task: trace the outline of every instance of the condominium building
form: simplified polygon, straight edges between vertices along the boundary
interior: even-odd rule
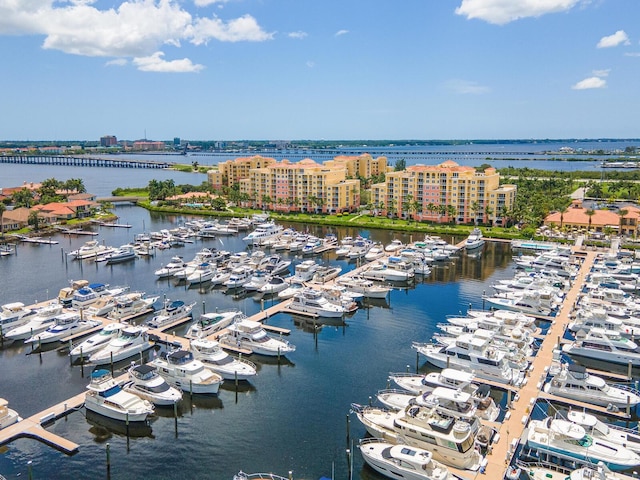
[[[470,166],[461,166],[452,161],[446,161],[438,165],[418,165],[410,166],[401,171],[387,172],[385,183],[372,185],[371,203],[384,214],[394,215],[403,218],[440,222],[473,223],[503,223],[505,212],[511,209],[514,203],[517,189],[515,185],[500,185],[500,176],[492,166],[481,172]]]
[[[229,187],[249,177],[251,169],[258,169],[276,163],[275,158],[264,157],[258,155],[250,157],[243,157],[218,163],[218,170],[212,170],[208,172],[208,181],[213,187],[219,189],[224,186]]]
[[[333,213],[355,210],[359,206],[360,200],[360,180],[346,178],[346,168],[331,168],[325,165],[321,165],[310,159],[306,159],[296,163],[285,160],[278,162],[271,162],[263,167],[250,169],[247,178],[239,180],[240,190],[249,199],[247,203],[252,207],[271,210],[294,211],[311,211]]]
[[[344,168],[348,177],[355,178],[360,177],[369,178],[386,172],[393,168],[387,166],[387,158],[383,156],[374,159],[370,154],[364,154],[357,156],[336,156],[333,160],[325,161],[324,165],[330,168]]]

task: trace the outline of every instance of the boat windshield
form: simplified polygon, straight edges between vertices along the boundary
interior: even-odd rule
[[[120,386],[118,385],[114,385],[114,386],[105,391],[100,393],[101,396],[106,398],[116,394],[120,392],[121,390]]]

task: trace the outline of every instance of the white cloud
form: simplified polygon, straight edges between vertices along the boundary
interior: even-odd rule
[[[490,88],[479,84],[477,82],[464,80],[460,79],[452,79],[446,83],[446,88],[451,91],[457,94],[472,94],[476,95],[483,94],[490,92]]]
[[[288,37],[296,39],[303,39],[307,37],[308,35],[306,32],[302,31],[298,31],[294,32],[290,32],[288,35]]]
[[[253,17],[246,15],[226,22],[216,17],[195,18],[181,6],[180,0],[124,0],[111,8],[100,9],[93,4],[94,0],[0,0],[0,35],[44,35],[43,48],[58,50],[68,54],[124,58],[152,58],[162,45],[180,46],[185,40],[199,46],[211,39],[227,42],[250,41],[263,41],[271,39],[273,35],[264,31]],[[174,68],[182,68],[186,71],[195,71],[196,65],[187,65],[184,60],[178,60],[179,67],[158,67],[156,71],[170,71]]]
[[[350,32],[348,30],[343,29],[338,31],[333,35],[336,37],[344,35]]]
[[[602,69],[600,70],[596,70],[592,71],[592,74],[597,77],[606,77],[609,75],[610,71],[610,69]]]
[[[108,66],[124,66],[128,64],[128,60],[124,58],[117,58],[119,59],[114,59],[107,62],[106,63],[105,65]]]
[[[137,66],[139,70],[149,72],[178,73],[184,73],[197,72],[201,71],[204,67],[203,65],[193,64],[190,59],[186,58],[175,60],[167,61],[163,59],[164,53],[160,51],[158,51],[147,57],[138,57],[133,59],[133,64]]]
[[[200,18],[195,21],[190,31],[192,37],[191,42],[196,45],[205,44],[211,39],[228,42],[249,41],[262,41],[271,40],[274,34],[263,31],[255,19],[250,15],[246,15],[230,21],[227,24],[218,18]]]
[[[194,0],[194,4],[199,7],[204,7],[218,3],[217,4],[227,3],[230,0]]]
[[[554,13],[568,11],[583,0],[462,0],[461,5],[454,10],[456,14],[465,16],[469,19],[477,18],[488,22],[494,24],[502,25],[522,18],[533,17],[538,17],[550,13]]]
[[[311,61],[307,61],[306,64],[307,67],[310,68],[316,67],[315,66],[315,62]]]
[[[617,46],[622,44],[625,45],[630,45],[629,39],[626,33],[622,30],[617,30],[614,34],[607,36],[601,38],[598,43],[596,48],[608,48]]]
[[[634,57],[640,57],[640,52],[628,52],[624,54],[625,56]]]
[[[575,90],[582,90],[591,89],[606,88],[606,80],[603,79],[597,76],[593,76],[580,81],[572,86],[571,88]]]

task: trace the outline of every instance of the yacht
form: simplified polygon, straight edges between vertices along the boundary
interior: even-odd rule
[[[377,438],[382,438],[393,443],[399,443],[403,442],[412,447],[428,449],[436,460],[452,467],[469,470],[478,470],[484,459],[481,453],[475,448],[476,442],[481,426],[478,418],[459,418],[442,412],[437,408],[412,405],[398,412],[394,412],[381,408],[352,404],[351,410],[355,413],[370,435]]]
[[[595,464],[601,462],[613,471],[625,470],[640,465],[640,455],[624,446],[605,440],[588,435],[583,427],[567,420],[549,417],[542,420],[531,420],[527,431],[527,446],[541,453],[546,453],[567,458]]]
[[[22,420],[22,419],[16,411],[8,407],[8,403],[6,399],[0,397],[0,430]]]
[[[602,308],[593,308],[586,310],[580,308],[576,313],[575,319],[568,324],[569,330],[574,333],[581,330],[585,332],[593,328],[599,328],[607,330],[614,330],[619,332],[622,336],[631,338],[640,336],[640,323],[632,324],[624,323],[622,319],[610,316],[606,310]]]
[[[155,276],[158,278],[167,278],[173,276],[173,274],[182,269],[186,268],[186,263],[181,256],[174,256],[168,263],[159,269],[154,272]]]
[[[105,346],[109,342],[120,334],[120,331],[126,326],[123,324],[114,322],[104,325],[100,331],[73,347],[70,351],[69,356],[71,357],[71,361],[74,362],[79,359],[88,359],[92,354]]]
[[[148,416],[154,413],[153,405],[149,402],[131,393],[124,391],[114,379],[109,371],[100,369],[91,373],[91,378],[85,398],[85,406],[87,410],[97,413],[115,420],[130,422],[141,422],[146,420]]]
[[[374,438],[360,439],[358,447],[365,462],[372,468],[382,475],[389,478],[408,480],[459,480],[443,464],[434,460],[431,451],[405,445],[395,445],[382,439]]]
[[[208,282],[214,277],[217,272],[216,265],[207,262],[203,262],[196,266],[194,270],[189,274],[187,275],[185,279],[188,286],[197,285]]]
[[[479,228],[475,227],[470,233],[465,242],[465,250],[472,250],[483,246],[485,242],[482,232]]]
[[[26,323],[36,316],[36,312],[30,309],[26,308],[22,302],[14,302],[12,303],[5,304],[0,307],[0,333],[7,332]]]
[[[445,368],[438,372],[431,372],[425,375],[406,373],[391,373],[388,378],[393,381],[402,389],[410,392],[415,395],[427,393],[432,391],[436,388],[441,387],[450,388],[464,392],[475,394],[479,387],[478,383],[474,383],[475,375],[473,372],[459,370],[451,368]]]
[[[307,282],[312,280],[315,274],[320,266],[316,261],[312,260],[306,260],[297,264],[294,268],[294,275],[290,279],[291,282]]]
[[[198,394],[217,394],[220,386],[223,382],[222,377],[208,368],[200,361],[195,359],[192,352],[184,350],[177,350],[167,354],[165,357],[157,357],[150,364],[157,368],[159,373],[169,384],[189,393]]]
[[[79,289],[74,292],[71,302],[71,306],[76,309],[86,308],[95,302],[100,296],[107,294],[106,289],[107,285],[100,283],[93,283]]]
[[[245,265],[233,269],[228,279],[222,283],[228,289],[235,289],[239,288],[243,286],[250,281],[253,273],[253,269],[249,265]]]
[[[158,406],[166,406],[173,405],[182,399],[182,392],[168,384],[159,374],[156,367],[148,364],[137,365],[133,364],[128,370],[129,380],[122,385],[122,389]]]
[[[153,311],[153,304],[158,301],[159,296],[149,297],[145,297],[143,292],[134,292],[115,297],[116,305],[108,315],[108,318],[115,321],[123,321],[132,319],[144,315]]]
[[[375,244],[370,248],[364,256],[365,261],[373,261],[377,260],[381,258],[385,255],[385,250],[382,245],[378,244]]]
[[[166,300],[162,309],[161,309],[148,321],[146,323],[149,327],[158,329],[159,328],[163,328],[177,320],[190,317],[195,303],[187,304],[183,301],[179,300],[172,301]]]
[[[289,274],[289,268],[292,261],[283,259],[278,254],[268,256],[261,260],[257,268],[266,272],[271,275]]]
[[[109,295],[104,295],[99,298],[85,309],[85,314],[92,317],[105,317],[114,309],[117,304],[115,296]]]
[[[137,258],[136,251],[132,245],[123,245],[110,253],[109,253],[103,257],[107,264],[123,263]],[[100,261],[97,258],[96,261]]]
[[[272,222],[266,222],[257,225],[254,231],[253,231],[243,238],[243,240],[250,245],[258,245],[262,243],[266,240],[276,236],[276,235],[280,234],[283,229],[283,227]]]
[[[307,288],[305,283],[303,282],[292,280],[289,278],[284,281],[288,281],[288,285],[285,289],[278,293],[278,298],[282,300],[291,298],[295,295],[300,292],[304,289]]]
[[[411,264],[400,259],[400,257],[389,257],[388,261],[380,261],[362,272],[362,276],[367,279],[379,281],[396,282],[406,282],[412,280],[415,275],[415,270]]]
[[[405,246],[404,244],[401,240],[397,239],[393,239],[391,242],[384,247],[384,251],[388,253],[395,253],[401,250],[406,247]]]
[[[339,276],[343,268],[339,266],[334,267],[326,266],[319,266],[313,276],[311,281],[318,283],[324,283],[334,279]]]
[[[261,287],[267,283],[269,279],[269,275],[265,271],[261,270],[255,270],[249,280],[249,281],[244,284],[243,287],[246,291],[251,292],[259,291]]]
[[[599,328],[593,328],[584,336],[577,335],[574,342],[563,345],[562,351],[567,354],[624,365],[632,364],[634,366],[640,366],[640,349],[636,343],[621,335],[618,331],[606,330]]]
[[[226,328],[235,321],[241,318],[246,318],[244,314],[238,310],[228,310],[230,311],[203,313],[197,321],[190,326],[185,335],[186,338],[191,339],[196,339],[205,338],[213,334]]]
[[[63,306],[58,303],[52,303],[50,304],[35,310],[35,316],[31,316],[31,319],[22,325],[11,329],[5,332],[4,336],[5,340],[9,341],[24,340],[47,329],[55,320],[55,318],[63,312]]]
[[[521,312],[527,314],[535,315],[552,316],[556,313],[563,300],[550,290],[538,289],[536,290],[524,290],[520,292],[504,292],[498,293],[492,296],[483,296],[483,301],[486,301],[489,308],[502,309]]]
[[[603,378],[588,373],[585,367],[577,364],[565,364],[544,387],[545,392],[557,396],[595,405],[606,407],[611,406],[621,409],[628,405],[634,407],[640,403],[640,392],[630,387],[621,385],[617,386],[607,384]]]
[[[98,257],[100,255],[112,252],[114,249],[113,247],[109,247],[101,244],[96,240],[88,241],[78,249],[68,253],[68,257],[80,260]]]
[[[271,295],[278,294],[291,286],[287,283],[285,279],[280,276],[275,276],[270,276],[266,283],[259,288],[259,292],[264,295]]]
[[[428,362],[439,368],[457,368],[474,371],[477,377],[515,385],[521,385],[524,379],[524,371],[511,367],[508,352],[492,346],[490,338],[476,336],[472,334],[466,333],[459,336],[455,341],[448,345],[440,345],[433,343],[414,343],[412,347],[427,358]]]
[[[306,288],[292,296],[294,297],[288,308],[295,313],[300,313],[332,318],[341,317],[346,313],[345,308],[341,305],[330,302],[324,295],[322,291],[310,288]]]
[[[131,325],[122,328],[119,335],[113,338],[100,349],[90,355],[89,361],[95,365],[104,365],[121,361],[136,355],[140,355],[145,351],[151,348],[152,346],[149,340],[146,327]]]
[[[586,434],[591,436],[595,440],[602,440],[623,446],[637,453],[640,453],[640,433],[636,430],[616,425],[610,425],[605,423],[598,419],[595,415],[587,413],[584,411],[571,410],[566,413],[566,420],[580,426],[585,430]]]
[[[336,283],[345,287],[349,291],[361,294],[365,297],[370,298],[386,299],[391,289],[390,287],[377,285],[372,281],[360,276],[345,276],[336,279]]]
[[[74,334],[82,332],[98,326],[101,322],[92,320],[81,320],[79,313],[73,312],[60,314],[56,318],[53,325],[50,325],[47,329],[26,339],[23,343],[30,343],[43,344],[56,342],[61,340]]]
[[[241,319],[228,326],[228,333],[221,336],[219,340],[221,344],[246,349],[253,353],[268,356],[278,356],[287,354],[295,351],[295,346],[286,341],[269,336],[261,324],[257,322],[246,319]]]
[[[199,360],[208,368],[221,375],[223,379],[234,380],[248,380],[256,375],[257,372],[255,364],[244,359],[235,358],[231,356],[223,350],[218,342],[202,338],[191,341],[191,351],[194,355],[195,359]]]

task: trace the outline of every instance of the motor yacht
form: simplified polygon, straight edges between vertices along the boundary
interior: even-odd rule
[[[145,400],[134,394],[124,391],[118,383],[113,378],[110,372],[107,370],[98,369],[91,373],[91,380],[87,387],[88,391],[85,396],[85,408],[88,410],[118,421],[135,422],[141,422],[146,420],[148,416],[154,413],[153,405],[149,401]]]
[[[271,238],[281,233],[283,229],[283,227],[272,222],[266,222],[257,225],[254,231],[253,231],[243,238],[243,241],[250,245],[258,245],[262,243],[266,240]]]
[[[384,251],[388,253],[395,253],[401,250],[405,247],[404,243],[400,240],[398,239],[393,239],[391,242],[384,247]]]
[[[45,330],[26,339],[23,343],[45,344],[59,341],[74,334],[82,332],[98,326],[101,322],[93,320],[81,320],[80,314],[75,312],[59,314],[55,319],[54,323]]]
[[[482,232],[479,228],[475,227],[470,233],[466,240],[464,245],[466,250],[471,250],[476,249],[483,246],[485,242]]]
[[[587,434],[583,427],[570,421],[551,417],[541,420],[531,420],[529,426],[527,434],[527,446],[539,452],[595,464],[601,462],[613,471],[625,470],[640,465],[640,455],[624,446],[599,438],[595,438]]]
[[[342,317],[346,312],[345,308],[340,304],[333,303],[329,301],[322,291],[310,288],[306,288],[292,296],[294,297],[288,308],[295,313],[302,313],[331,318]]]
[[[221,375],[223,379],[234,380],[248,380],[256,375],[257,372],[255,364],[245,359],[233,357],[223,350],[218,342],[202,338],[191,341],[190,346],[196,360],[200,360],[206,367]]]
[[[2,334],[20,326],[25,324],[38,314],[33,310],[25,307],[24,303],[20,302],[13,302],[11,303],[5,304],[0,307],[0,326]]]
[[[123,263],[128,261],[135,260],[137,257],[136,251],[132,245],[123,245],[112,252],[107,254],[102,257],[108,265],[119,263]],[[98,257],[95,261],[99,261]]]
[[[374,244],[366,253],[364,256],[365,261],[369,261],[369,262],[377,260],[385,256],[385,250],[383,246],[379,244]]]
[[[267,283],[269,279],[269,274],[262,270],[255,270],[250,278],[248,282],[243,285],[244,290],[251,292],[259,291],[261,287]]]
[[[334,279],[339,276],[343,268],[339,266],[334,267],[328,266],[319,266],[313,276],[312,281],[316,283],[324,283]]]
[[[187,304],[183,301],[179,300],[172,301],[166,300],[162,309],[158,310],[156,314],[148,321],[146,323],[149,327],[158,329],[159,328],[163,328],[180,319],[183,319],[191,316],[195,303]]]
[[[147,334],[147,328],[134,325],[129,325],[122,328],[119,335],[113,338],[100,349],[90,355],[89,361],[95,365],[104,365],[121,361],[140,354],[152,347]]]
[[[320,266],[315,260],[306,260],[297,264],[294,268],[294,275],[290,278],[290,282],[307,282],[312,280],[315,274]]]
[[[434,460],[432,451],[406,445],[397,445],[378,438],[367,438],[360,440],[358,447],[366,463],[383,476],[396,479],[411,480],[457,480],[458,478],[451,473],[445,465]]]
[[[22,419],[16,411],[8,407],[8,403],[6,399],[0,397],[0,430],[22,420]]]
[[[374,284],[374,282],[363,277],[359,276],[345,276],[336,279],[336,283],[345,287],[348,291],[361,294],[365,297],[370,298],[386,299],[392,288]]]
[[[96,239],[88,241],[78,249],[70,252],[67,255],[71,258],[80,260],[98,257],[100,255],[112,252],[114,248],[100,244]]]
[[[563,345],[562,351],[571,356],[576,356],[624,365],[640,366],[640,349],[636,343],[621,335],[618,331],[606,330],[599,328],[593,328],[584,336],[576,335],[576,340],[570,343]]]
[[[105,317],[117,306],[116,297],[109,295],[104,295],[97,299],[97,300],[87,307],[84,313],[88,316],[93,317]]]
[[[87,359],[95,352],[107,345],[106,344],[119,335],[121,330],[127,325],[115,322],[104,325],[103,328],[97,333],[92,335],[88,338],[71,348],[69,355],[71,357],[71,361],[74,362],[80,359],[82,360]]]
[[[289,274],[289,268],[292,261],[283,259],[278,254],[268,256],[261,260],[257,267],[258,270],[263,270],[267,273],[271,275]]]
[[[564,365],[543,388],[545,392],[557,396],[595,405],[606,407],[611,406],[622,409],[628,405],[633,408],[640,403],[640,392],[628,386],[622,385],[608,385],[603,378],[589,373],[585,367],[577,364]]]
[[[586,411],[571,410],[566,413],[566,420],[580,426],[585,430],[586,434],[591,436],[595,440],[602,440],[623,446],[637,453],[640,453],[640,433],[636,430],[612,424],[607,424],[598,419],[595,415],[587,413]]]
[[[217,265],[207,262],[202,263],[198,264],[192,272],[186,276],[185,280],[188,286],[197,285],[208,282],[214,277],[217,272]]]
[[[284,281],[288,282],[288,286],[285,289],[278,293],[278,299],[285,300],[291,298],[295,295],[300,292],[305,288],[307,288],[305,282],[295,281],[291,280],[291,278],[289,278]]]
[[[153,304],[157,302],[159,296],[149,297],[145,297],[145,292],[133,292],[115,297],[116,305],[108,315],[108,318],[115,321],[127,321],[144,315],[153,311]]]
[[[63,306],[58,303],[52,303],[35,310],[35,316],[29,316],[32,318],[22,325],[4,332],[4,337],[6,341],[14,341],[26,339],[47,329],[55,320],[55,318],[63,312]]]
[[[220,386],[223,382],[222,377],[208,368],[200,361],[195,359],[192,352],[185,350],[177,350],[166,354],[168,355],[155,358],[150,364],[157,368],[159,374],[171,385],[181,389],[182,391],[195,394],[217,394]]]
[[[181,256],[174,256],[168,263],[159,269],[154,272],[155,276],[160,279],[163,278],[167,278],[173,276],[174,273],[185,268],[186,264]]]
[[[259,292],[264,295],[270,295],[279,294],[291,286],[280,276],[276,275],[274,276],[270,276],[266,283],[259,288]]]
[[[182,391],[169,385],[163,377],[159,375],[157,368],[149,364],[136,365],[134,364],[128,370],[129,380],[122,385],[122,389],[158,406],[167,406],[175,404],[182,399]]]
[[[205,313],[201,315],[197,321],[190,326],[185,335],[186,338],[191,339],[198,339],[205,338],[213,334],[226,328],[235,321],[246,317],[240,310],[230,310],[228,311]]]
[[[220,344],[246,349],[253,353],[268,356],[276,356],[285,355],[295,351],[295,346],[284,340],[269,336],[261,324],[257,322],[246,319],[241,319],[231,324],[228,328],[228,332],[219,338]]]
[[[249,265],[244,265],[233,269],[229,276],[227,280],[222,283],[229,290],[240,288],[250,281],[253,274],[253,270]]]
[[[428,393],[439,387],[450,388],[475,395],[479,388],[478,384],[474,383],[475,375],[472,371],[466,371],[450,368],[446,368],[436,372],[431,372],[425,375],[401,372],[397,373],[390,373],[388,378],[398,385],[402,389],[410,392],[415,395]]]

